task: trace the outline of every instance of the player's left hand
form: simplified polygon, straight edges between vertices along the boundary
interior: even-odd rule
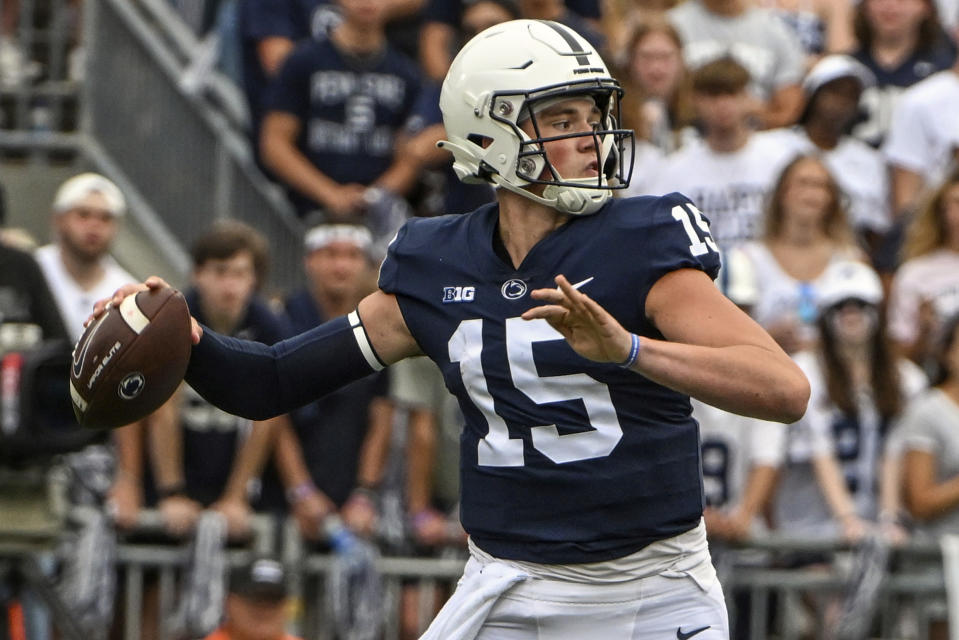
[[[578,354],[593,361],[621,363],[629,357],[632,341],[631,334],[599,304],[580,291],[574,288],[562,274],[555,277],[558,287],[554,289],[538,289],[531,292],[531,297],[547,303],[528,310],[521,315],[524,320],[544,319],[561,334]]]

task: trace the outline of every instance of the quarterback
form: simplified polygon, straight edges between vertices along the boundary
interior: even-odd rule
[[[607,638],[705,640],[728,637],[726,610],[706,545],[697,425],[691,415],[689,396],[729,411],[782,422],[796,421],[804,413],[810,389],[802,373],[759,326],[726,299],[712,282],[721,263],[705,217],[684,195],[612,199],[612,191],[627,185],[630,131],[616,129],[620,88],[594,49],[579,35],[558,23],[521,20],[500,24],[477,35],[456,55],[442,88],[441,107],[455,171],[464,182],[488,181],[496,187],[497,201],[465,215],[409,220],[396,236],[381,267],[378,290],[363,300],[354,312],[271,347],[224,337],[195,324],[187,381],[208,400],[230,412],[258,420],[280,414],[401,359],[424,353],[438,364],[466,419],[461,439],[462,522],[470,537],[471,558],[455,593],[424,638],[503,640]],[[116,293],[114,303],[137,288],[132,284]]]

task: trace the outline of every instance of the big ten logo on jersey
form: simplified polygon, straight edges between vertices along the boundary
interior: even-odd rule
[[[214,406],[201,397],[190,385],[183,385],[183,399],[180,418],[184,429],[200,432],[219,432],[226,433],[243,430],[249,424],[249,420],[228,413]]]
[[[473,302],[475,298],[475,286],[449,286],[443,288],[443,296],[442,300],[443,304],[461,302]]]
[[[729,494],[730,451],[726,443],[721,441],[704,439],[701,445],[701,449],[704,489],[706,504],[712,507],[722,507],[729,501]]]

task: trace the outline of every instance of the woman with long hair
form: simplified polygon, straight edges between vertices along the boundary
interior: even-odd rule
[[[899,507],[898,474],[884,454],[886,437],[897,421],[907,401],[925,386],[926,378],[913,362],[897,357],[886,336],[882,307],[883,291],[878,275],[863,262],[836,262],[825,272],[818,303],[819,347],[793,356],[810,381],[812,393],[807,414],[789,427],[787,457],[775,503],[776,526],[791,533],[857,539],[865,533],[871,522],[892,523]]]
[[[922,366],[934,365],[936,355],[931,345],[944,319],[959,309],[959,169],[955,169],[927,200],[908,228],[903,253],[904,260],[893,279],[891,288],[889,310],[890,333],[905,355]]]
[[[827,267],[837,261],[861,259],[863,254],[856,244],[846,214],[841,192],[835,180],[817,155],[799,155],[784,168],[771,194],[767,207],[762,234],[758,240],[746,243],[728,255],[728,295],[748,311],[780,344],[788,353],[812,347],[817,337],[816,323],[818,290]]]

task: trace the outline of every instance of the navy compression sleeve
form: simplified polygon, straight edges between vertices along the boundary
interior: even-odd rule
[[[385,367],[374,352],[357,313],[355,311],[346,316],[334,319],[304,333],[271,346],[220,335],[205,327],[202,339],[193,348],[185,379],[207,401],[229,413],[254,420],[264,420],[287,412]]]

